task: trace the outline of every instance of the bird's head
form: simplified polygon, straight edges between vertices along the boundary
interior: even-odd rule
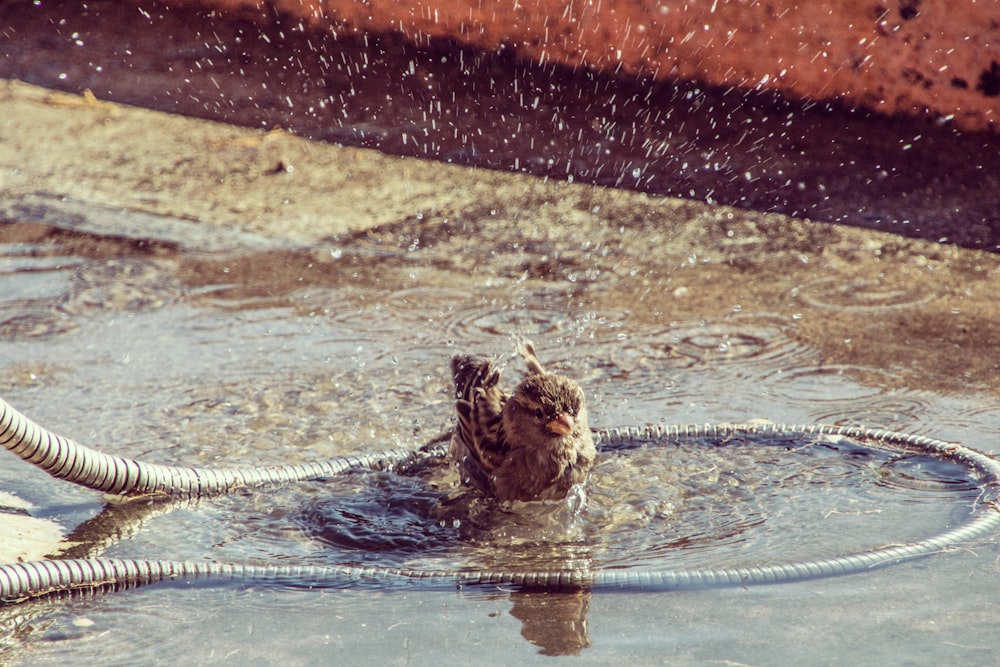
[[[513,442],[543,444],[578,434],[587,427],[584,394],[577,383],[563,376],[551,374],[534,374],[524,378],[514,391],[505,408],[504,420],[509,439]]]

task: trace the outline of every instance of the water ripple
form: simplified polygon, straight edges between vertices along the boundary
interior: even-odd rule
[[[211,536],[214,557],[225,561],[249,554],[265,562],[343,563],[450,570],[554,568],[574,563],[582,567],[636,567],[646,565],[689,567],[729,567],[758,563],[808,559],[873,548],[888,541],[908,542],[938,531],[974,501],[979,489],[964,467],[951,462],[870,448],[842,438],[775,437],[760,441],[748,438],[737,441],[685,440],[604,453],[586,489],[587,503],[530,503],[511,508],[499,506],[459,487],[456,473],[449,466],[428,464],[399,473],[361,472],[277,492],[278,499],[261,494],[215,500],[183,518],[185,531],[200,524]],[[160,526],[154,539],[171,539],[170,530]]]
[[[779,324],[753,318],[735,318],[724,322],[703,322],[691,321],[674,324],[668,329],[638,336],[632,339],[629,346],[650,359],[683,360],[682,366],[706,365],[720,365],[759,368],[753,374],[764,372],[770,368],[785,368],[796,365],[812,354],[808,348],[788,334]]]
[[[29,339],[46,339],[58,337],[74,330],[78,325],[65,315],[52,311],[50,307],[29,302],[6,302],[0,306],[0,338],[9,341]],[[9,317],[5,317],[5,313],[18,313]]]
[[[214,613],[207,607],[200,609],[198,604],[187,605],[165,604],[162,598],[166,591],[159,592],[152,589],[148,594],[137,598],[126,595],[100,597],[99,604],[95,604],[94,595],[86,593],[75,593],[71,599],[57,598],[44,607],[32,610],[33,619],[18,630],[19,650],[27,660],[24,664],[41,665],[96,664],[116,666],[157,664],[164,656],[164,641],[170,641],[176,632],[165,633],[163,629],[184,627],[188,624],[211,622]],[[6,657],[0,644],[0,659],[15,658],[18,654],[13,647]],[[44,650],[31,650],[31,642],[44,643]]]
[[[158,262],[133,258],[118,258],[87,264],[79,268],[73,276],[70,293],[61,299],[60,308],[67,313],[78,315],[94,314],[100,312],[136,312],[162,309],[179,299],[183,293],[182,282]]]
[[[772,375],[764,385],[769,395],[784,400],[789,406],[798,406],[806,410],[809,421],[840,424],[852,423],[898,429],[911,430],[921,423],[934,399],[929,392],[910,389],[904,386],[896,374],[888,370],[846,365],[826,365],[821,367],[801,368]]]
[[[866,314],[876,314],[918,307],[936,299],[937,294],[914,286],[900,286],[896,283],[890,284],[886,281],[853,278],[846,281],[842,278],[829,277],[817,279],[806,284],[797,290],[797,294],[803,301],[816,308],[838,312]]]

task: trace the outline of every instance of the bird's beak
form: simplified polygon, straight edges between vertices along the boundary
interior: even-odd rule
[[[567,414],[560,414],[546,424],[548,430],[554,434],[562,436],[568,435],[572,433],[575,427],[575,422],[572,416]]]

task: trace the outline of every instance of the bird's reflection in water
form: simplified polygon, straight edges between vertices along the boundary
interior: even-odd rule
[[[517,572],[567,571],[586,572],[593,570],[592,537],[584,515],[586,499],[583,487],[574,487],[565,499],[557,501],[500,503],[466,487],[456,485],[449,491],[428,492],[428,479],[419,481],[407,476],[390,477],[390,473],[366,473],[365,490],[336,497],[326,496],[304,511],[303,526],[313,538],[335,548],[337,558],[395,567],[456,571]],[[519,586],[501,594],[474,589],[468,593],[495,599],[511,599],[511,615],[522,623],[521,635],[547,655],[573,655],[590,646],[587,617],[591,592],[584,588],[563,588],[554,590]]]
[[[463,536],[476,541],[476,550],[468,556],[469,566],[487,571],[548,572],[556,571],[586,573],[594,570],[593,549],[593,536],[587,537],[590,527],[582,515],[586,499],[581,488],[575,488],[564,501],[542,503],[532,502],[488,508],[476,506]],[[591,591],[584,587],[549,588],[518,586],[510,589],[509,598],[512,604],[510,615],[522,622],[521,635],[544,655],[577,655],[591,645],[587,618]]]
[[[521,589],[512,592],[510,597],[513,605],[509,613],[522,622],[521,634],[526,640],[539,647],[541,654],[553,656],[564,655],[579,655],[581,651],[591,645],[587,617],[591,592],[585,589],[554,591],[535,589]]]

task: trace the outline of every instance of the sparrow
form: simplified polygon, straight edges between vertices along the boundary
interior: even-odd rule
[[[450,445],[450,456],[459,465],[464,480],[501,501],[555,500],[564,498],[572,487],[585,481],[596,457],[596,450],[588,423],[588,416],[583,391],[575,381],[561,375],[546,372],[537,357],[533,343],[526,341],[518,349],[529,371],[509,396],[499,388],[501,370],[493,361],[482,356],[458,355],[452,359],[451,366],[455,389],[457,421]]]

